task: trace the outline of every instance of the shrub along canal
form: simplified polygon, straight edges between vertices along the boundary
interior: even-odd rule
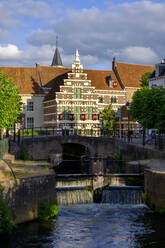
[[[12,235],[6,238],[1,238],[0,243],[2,248],[79,248],[131,248],[161,248],[165,247],[164,227],[165,217],[161,215],[151,213],[145,205],[118,205],[106,203],[102,204],[90,203],[88,204],[80,204],[61,206],[59,208],[59,213],[56,219],[43,222],[32,222],[20,225],[15,230]]]

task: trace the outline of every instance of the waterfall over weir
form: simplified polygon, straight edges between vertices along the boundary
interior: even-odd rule
[[[102,203],[119,204],[141,204],[143,203],[142,194],[142,187],[140,186],[110,186],[103,189],[102,194]]]
[[[84,187],[83,186],[81,187],[58,187],[56,188],[57,192],[57,203],[60,205],[74,204],[85,203],[92,203],[93,201],[93,197],[92,192],[91,192]]]
[[[96,190],[93,195],[91,191],[89,191],[86,187],[80,186],[82,187],[58,187],[56,188],[57,192],[57,201],[59,205],[78,204],[87,203],[91,203],[95,201],[93,200],[97,198],[94,196],[99,194],[99,196],[100,200],[96,202],[104,203],[117,204],[129,204],[133,205],[138,204],[138,205],[143,203],[142,194],[142,187],[138,186],[107,186],[101,189]]]

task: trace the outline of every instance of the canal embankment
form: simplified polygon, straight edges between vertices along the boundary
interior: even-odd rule
[[[44,202],[45,206],[50,206],[56,203],[56,180],[54,172],[49,167],[49,163],[41,161],[42,162],[36,161],[14,161],[9,168],[8,164],[1,160],[0,163],[2,165],[2,169],[0,175],[0,184],[3,189],[3,195],[11,214],[11,218],[14,224],[22,223],[28,221],[30,221],[39,218],[39,208]]]
[[[152,159],[145,170],[145,177],[144,175],[145,181],[145,188],[144,199],[146,203],[153,211],[161,213],[165,213],[165,168],[165,160],[163,159]]]

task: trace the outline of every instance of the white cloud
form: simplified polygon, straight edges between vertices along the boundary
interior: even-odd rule
[[[2,60],[6,59],[4,60],[9,59],[16,59],[20,58],[23,52],[19,50],[17,46],[15,45],[9,44],[6,46],[1,46],[0,44],[0,61],[2,58]]]
[[[59,45],[61,49],[61,54],[64,65],[69,66],[72,64],[72,60],[75,48],[79,48],[81,60],[85,67],[95,65],[101,67],[105,65],[107,69],[111,69],[111,62],[114,55],[123,62],[149,64],[154,64],[159,62],[159,58],[163,57],[164,46],[165,42],[165,28],[164,15],[165,3],[151,1],[130,1],[126,3],[120,3],[116,4],[115,1],[110,1],[111,3],[107,9],[101,10],[95,7],[88,9],[69,9],[61,8],[62,1],[57,0],[53,1],[39,0],[28,0],[24,1],[16,0],[3,0],[0,4],[0,13],[2,16],[0,26],[0,39],[1,43],[8,42],[9,36],[13,35],[14,39],[14,44],[20,47],[19,40],[19,35],[23,34],[18,32],[20,27],[24,25],[24,37],[20,39],[26,44],[26,49],[21,46],[21,50],[18,49],[15,64],[22,61],[22,65],[33,65],[36,61],[42,64],[50,64],[53,56],[56,34],[59,34]],[[9,59],[0,57],[0,63],[14,63],[13,56],[11,62]],[[17,27],[17,37],[14,31]],[[1,35],[4,31],[4,41]],[[31,29],[33,23],[35,26]]]
[[[44,45],[39,48],[39,49],[33,46],[31,46],[24,50],[20,50],[16,45],[9,44],[6,46],[1,46],[0,44],[0,65],[3,66],[10,66],[15,64],[18,66],[23,66],[23,65],[27,66],[29,65],[34,67],[35,63],[39,63],[41,65],[51,65],[55,49],[55,46],[48,45]],[[65,54],[63,49],[58,48],[61,52],[62,60],[64,65],[68,67],[71,67],[74,59],[74,54],[70,55]],[[84,56],[80,54],[81,63],[86,64],[84,65],[88,66],[92,65],[98,62],[98,58],[94,56],[88,55]]]
[[[113,57],[117,57],[119,60],[124,61],[124,60],[131,63],[131,61],[134,61],[134,63],[139,63],[139,61],[143,64],[151,64],[152,61],[158,61],[159,58],[156,53],[153,49],[149,47],[135,46],[130,46],[128,47],[127,47],[120,49],[114,51],[114,50],[109,49],[105,52],[110,55],[109,56]]]
[[[142,63],[147,64],[145,63],[151,64],[152,61],[156,61],[158,58],[157,54],[149,47],[145,47],[131,46],[125,48],[121,51],[121,55],[123,59],[125,58],[130,61],[134,61],[137,62],[141,61]]]

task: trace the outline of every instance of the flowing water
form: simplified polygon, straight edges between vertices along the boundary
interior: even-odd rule
[[[102,203],[120,204],[142,204],[143,200],[142,198],[142,194],[143,192],[142,187],[138,186],[108,186],[110,187],[106,187],[103,191],[102,198]]]
[[[165,230],[164,225],[165,221],[165,217],[153,214],[143,205],[128,205],[98,204],[93,203],[89,204],[80,204],[60,206],[58,218],[47,222],[33,222],[22,225],[18,227],[13,235],[6,240],[1,240],[0,245],[1,248],[161,248],[165,247]]]
[[[59,187],[55,189],[57,190],[57,199],[58,205],[76,204],[79,203],[92,203],[93,201],[93,196],[91,192],[89,191],[84,187]]]

